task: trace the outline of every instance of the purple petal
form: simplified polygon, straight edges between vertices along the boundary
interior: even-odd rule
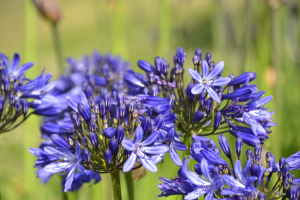
[[[205,88],[207,92],[213,100],[219,103],[222,101],[220,100],[218,95],[212,88],[207,86],[206,88],[205,86]]]
[[[69,108],[70,106],[72,110],[73,109],[76,113],[77,112],[78,114],[77,103],[71,99],[69,99],[68,102]]]
[[[224,67],[224,61],[222,61],[218,63],[209,74],[207,77],[208,80],[211,80],[212,79],[221,73]]]
[[[61,147],[67,148],[68,149],[72,149],[72,146],[67,142],[66,141],[64,138],[56,134],[52,134],[51,137],[52,141],[57,145]]]
[[[12,61],[10,70],[8,71],[11,73],[17,69],[20,61],[20,57],[18,53],[15,53]]]
[[[163,158],[165,155],[165,153],[162,154],[151,156],[151,160],[156,164],[160,162]]]
[[[222,175],[222,177],[225,183],[229,186],[234,188],[235,187],[245,188],[245,186],[236,179],[230,175]]]
[[[156,132],[152,133],[149,137],[148,135],[147,139],[140,143],[141,146],[147,146],[153,144],[157,139],[159,135],[158,132]]]
[[[157,167],[151,159],[140,150],[138,150],[137,153],[139,157],[144,168],[146,168],[148,171],[153,172],[157,172]]]
[[[143,137],[144,133],[143,135],[143,130],[141,126],[138,126],[136,129],[135,133],[134,142],[134,143],[138,143],[142,141]]]
[[[55,162],[45,166],[44,170],[47,172],[54,174],[59,173],[66,170],[67,169],[73,166],[74,164],[74,162]]]
[[[208,181],[212,183],[214,181],[212,181],[210,173],[208,168],[208,164],[206,160],[207,159],[202,159],[201,161],[200,168],[201,166],[201,171],[204,176]]]
[[[202,63],[202,69],[203,75],[202,73],[203,78],[207,77],[207,76],[209,72],[209,68],[208,64],[206,60],[203,60]]]
[[[240,181],[244,184],[246,184],[246,179],[242,170],[241,163],[238,159],[235,164],[235,173]]]
[[[195,191],[189,193],[185,196],[184,197],[185,200],[192,200],[197,199],[201,196],[203,196],[206,192],[207,191],[203,188],[198,188],[200,189],[194,190]]]
[[[214,79],[212,85],[215,86],[222,86],[227,84],[232,80],[228,77],[221,77]]]
[[[191,92],[191,93],[195,95],[198,94],[202,93],[204,88],[203,84],[201,83],[197,83],[192,87]]]
[[[148,146],[139,148],[142,149],[140,150],[148,154],[158,155],[159,154],[165,153],[169,150],[169,146],[162,144],[163,145]]]
[[[181,142],[174,141],[174,147],[178,150],[180,151],[184,151],[188,149],[188,147]]]
[[[181,167],[182,165],[182,161],[178,154],[174,148],[170,148],[170,156],[173,161],[177,166]]]
[[[17,69],[17,70],[13,72],[13,74],[15,77],[16,78],[21,74],[25,72],[31,68],[34,64],[33,62],[28,62],[30,63],[26,63],[19,67],[19,69]]]
[[[76,142],[75,145],[75,153],[77,158],[80,158],[81,154],[81,146],[79,142]]]
[[[78,164],[78,168],[77,166],[79,173],[83,173],[82,174],[86,172],[86,169],[80,164]]]
[[[128,151],[133,151],[134,147],[134,145],[133,141],[132,141],[128,139],[123,139],[122,144],[123,147]]]
[[[131,170],[133,167],[135,163],[137,156],[134,152],[132,152],[128,159],[126,161],[123,166],[123,172],[127,172]]]
[[[69,173],[66,178],[66,182],[64,186],[64,192],[66,192],[71,188],[74,178],[74,173],[76,168],[74,167]]]
[[[196,71],[190,68],[188,68],[189,73],[193,79],[197,81],[198,82],[202,82],[202,79],[199,73]]]

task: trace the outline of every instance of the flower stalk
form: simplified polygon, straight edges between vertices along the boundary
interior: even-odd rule
[[[113,190],[113,192],[114,200],[122,200],[121,189],[120,179],[120,175],[119,171],[114,171],[116,172],[110,173],[111,177],[112,184]]]

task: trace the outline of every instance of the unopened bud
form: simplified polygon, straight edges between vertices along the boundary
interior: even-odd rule
[[[61,11],[57,1],[55,0],[34,0],[34,2],[37,8],[43,17],[44,17],[48,20],[55,23],[59,21],[61,17]]]

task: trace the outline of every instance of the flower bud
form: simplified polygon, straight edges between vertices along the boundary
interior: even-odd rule
[[[90,132],[89,135],[90,140],[92,145],[96,148],[98,147],[98,139],[97,135],[93,132]]]
[[[117,156],[119,149],[119,144],[117,140],[118,139],[112,138],[108,143],[109,148],[113,156]]]
[[[179,63],[182,67],[185,59],[185,57],[186,55],[182,47],[178,47],[177,50],[176,54],[177,56],[177,63]]]
[[[20,112],[21,106],[20,100],[18,96],[16,96],[15,99],[15,103],[14,107],[17,114]]]
[[[15,97],[14,93],[10,92],[9,97],[9,101],[11,105],[14,105],[15,101]]]
[[[205,61],[206,59],[207,63],[209,63],[212,57],[210,52],[207,52],[205,56]]]
[[[99,105],[97,103],[94,107],[95,113],[97,115],[99,115]]]
[[[105,95],[104,100],[106,109],[108,109],[110,106],[111,99],[111,95],[108,91]]]
[[[288,180],[285,180],[283,184],[283,188],[286,190],[290,189],[289,188],[289,184]]]
[[[218,139],[219,139],[219,143],[221,148],[226,156],[230,159],[231,159],[231,153],[230,149],[229,144],[225,136],[224,135],[220,135]]]
[[[103,99],[101,99],[99,103],[99,113],[101,118],[103,119],[105,115],[105,103]]]
[[[285,158],[283,157],[281,157],[279,161],[279,167],[281,171],[282,169],[283,165],[285,162]]]
[[[266,193],[263,192],[259,193],[258,198],[258,200],[265,200],[266,198],[265,194]]]
[[[241,137],[237,137],[236,142],[236,151],[238,158],[239,159],[240,159],[240,155],[242,150],[243,144],[243,139]]]
[[[294,178],[294,174],[292,172],[288,174],[288,180],[289,184],[293,184]]]
[[[95,132],[96,130],[96,123],[94,121],[90,121],[89,124],[89,128],[91,132]]]
[[[71,111],[71,120],[74,126],[79,130],[80,129],[80,125],[79,118],[76,112],[75,111]]]
[[[61,18],[61,11],[57,1],[55,0],[33,0],[38,10],[43,17],[52,22],[57,23]]]
[[[107,127],[109,128],[105,128],[103,131],[103,135],[107,138],[111,138],[114,137],[115,133],[115,128],[111,127]]]
[[[289,164],[286,162],[285,162],[282,167],[282,175],[284,179],[285,179],[288,174],[289,170]]]
[[[192,87],[194,86],[193,83],[189,83],[186,90],[186,95],[189,102],[193,102],[194,100],[194,96],[191,92]]]
[[[162,72],[165,78],[168,74],[169,70],[169,64],[165,58],[163,58],[162,67],[163,65],[163,71]]]
[[[81,116],[83,117],[86,122],[89,122],[90,121],[90,117],[89,113],[87,109],[84,105],[83,103],[79,103],[77,106],[78,111]]]
[[[217,130],[220,125],[222,121],[222,113],[219,111],[217,111],[214,118],[214,130]]]
[[[256,78],[256,73],[252,72],[248,72],[244,73],[233,79],[229,84],[230,85],[236,85],[245,84],[245,83],[248,79],[250,83],[252,81]]]
[[[258,155],[254,155],[255,159],[255,161],[258,165],[261,161],[261,154],[256,154]]]
[[[264,177],[268,177],[270,173],[269,169],[266,169],[264,172]]]
[[[143,132],[146,134],[148,131],[150,127],[151,123],[151,119],[148,115],[147,117],[144,117],[144,118],[141,125],[143,129]]]
[[[23,115],[25,118],[28,112],[29,107],[29,103],[28,103],[27,99],[23,98],[25,99],[22,99],[22,107]]]
[[[270,152],[267,152],[265,158],[266,158],[266,162],[269,163],[271,159],[272,155]]]
[[[228,168],[225,166],[223,166],[222,169],[222,173],[224,174],[228,174]]]
[[[254,151],[254,155],[262,154],[261,153],[262,149],[261,144],[257,143],[255,146]]]
[[[181,65],[177,63],[176,62],[175,69],[175,74],[178,75],[183,73],[183,69]]]
[[[195,65],[199,65],[200,60],[198,56],[196,55],[194,55],[193,58],[193,64]]]
[[[85,147],[86,148],[88,148],[88,140],[85,136],[83,137],[82,137],[81,141],[81,145]]]
[[[253,163],[251,167],[250,168],[250,172],[251,176],[255,176],[258,177],[259,175],[259,165],[257,163]]]
[[[121,125],[120,125],[116,128],[115,135],[116,140],[117,138],[118,143],[121,143],[123,139],[124,135],[124,127]]]
[[[88,149],[84,149],[83,152],[83,159],[88,165],[90,161],[90,151]]]
[[[206,115],[200,110],[198,110],[195,114],[193,118],[193,122],[196,123],[200,122],[204,117]]]
[[[101,99],[103,99],[104,100],[106,92],[107,93],[108,92],[106,88],[104,86],[101,90],[100,95]],[[103,66],[104,66],[104,65],[103,64]]]
[[[104,158],[107,165],[110,166],[110,165],[112,161],[112,154],[110,150],[108,149],[107,148],[104,152]]]
[[[209,114],[212,108],[212,102],[213,102],[211,98],[210,98],[206,100],[205,103],[205,109],[207,114]]]
[[[132,99],[129,103],[129,109],[128,109],[131,114],[134,110],[136,103],[136,101]]]
[[[195,51],[195,55],[197,55],[199,59],[199,61],[202,60],[201,49],[197,48]]]
[[[250,150],[249,148],[246,152],[246,154],[247,160],[251,159],[253,156],[251,148]]]
[[[214,60],[213,62],[212,60],[209,64],[209,71],[210,71],[214,68],[215,64]]]

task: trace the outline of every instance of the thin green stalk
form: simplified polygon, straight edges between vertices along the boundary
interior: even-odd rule
[[[53,34],[54,38],[55,48],[57,59],[58,64],[59,68],[59,72],[62,73],[63,71],[63,58],[61,44],[60,37],[58,29],[58,23],[52,23]]]
[[[134,187],[133,183],[132,174],[130,170],[129,172],[125,173],[123,174],[125,174],[125,178],[127,187],[128,197],[129,200],[134,200]]]
[[[112,173],[111,174],[111,178],[112,182],[113,192],[114,200],[122,200],[121,190],[120,177],[120,173],[118,170]]]
[[[184,144],[189,148],[187,150],[183,152],[183,158],[184,158],[189,155],[190,155],[191,140],[191,135],[187,134],[185,134],[184,137]]]

